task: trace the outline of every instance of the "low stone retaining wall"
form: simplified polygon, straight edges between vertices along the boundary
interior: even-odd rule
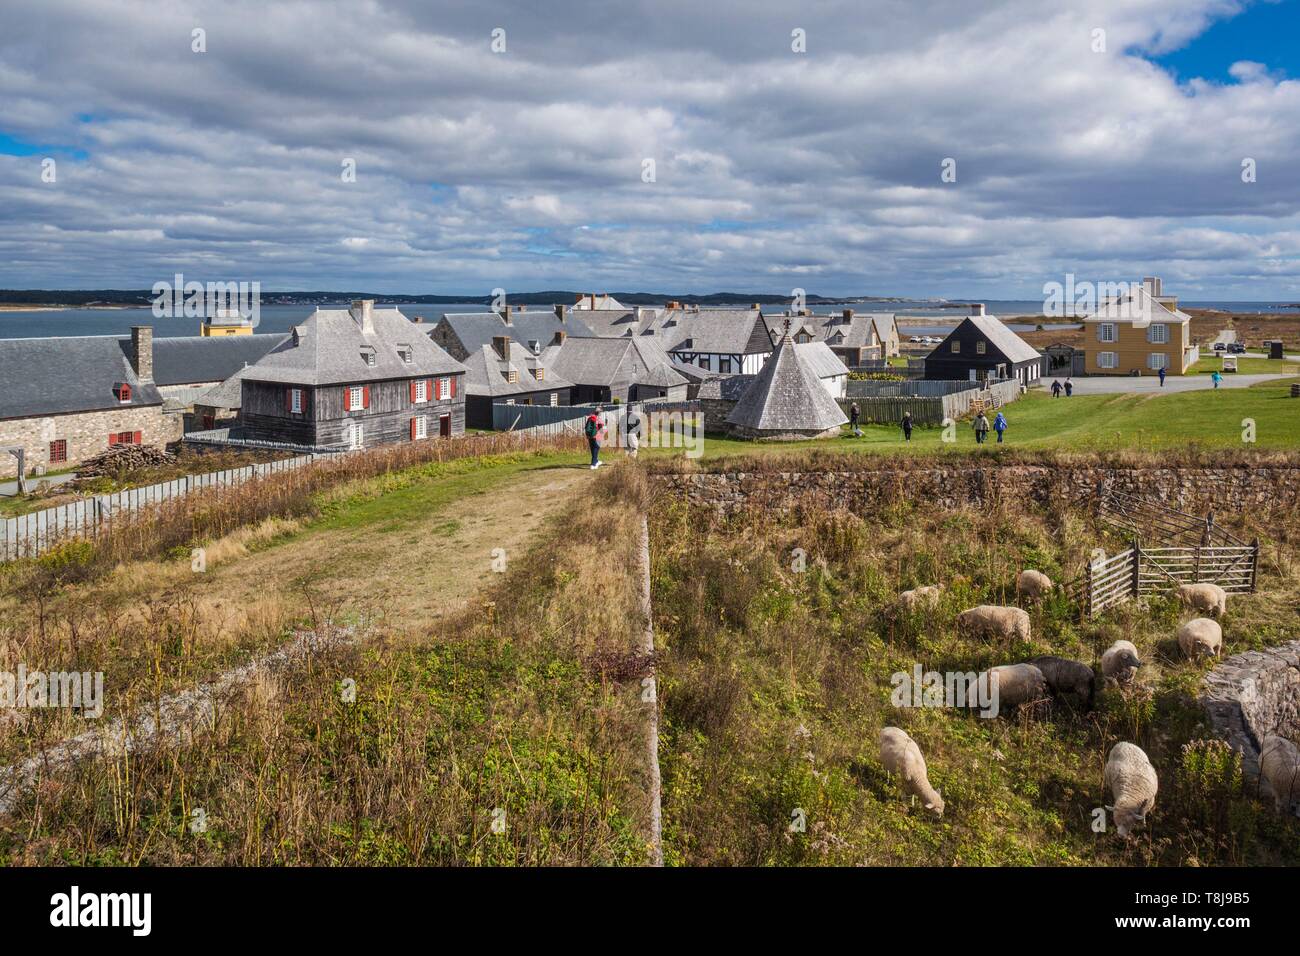
[[[1244,774],[1252,781],[1259,777],[1259,745],[1266,735],[1273,733],[1300,740],[1300,640],[1261,651],[1250,651],[1227,658],[1204,678],[1200,700],[1216,733],[1242,754]]]
[[[932,467],[892,468],[884,461],[881,468],[848,471],[690,473],[659,475],[654,478],[661,488],[696,505],[712,507],[726,514],[747,505],[783,510],[799,506],[864,513],[900,500],[947,508],[1030,502],[1043,507],[1065,506],[1092,510],[1102,492],[1114,489],[1157,500],[1173,508],[1200,514],[1213,507],[1221,516],[1234,511],[1249,511],[1257,519],[1293,512],[1300,506],[1300,468],[1283,467],[1233,468],[1170,468],[1081,466],[936,464]]]

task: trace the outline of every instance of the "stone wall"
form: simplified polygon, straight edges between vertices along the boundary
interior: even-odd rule
[[[851,510],[862,514],[901,499],[946,509],[968,505],[988,506],[1029,501],[1044,507],[1093,508],[1101,491],[1115,489],[1159,501],[1171,507],[1201,515],[1212,506],[1220,515],[1247,510],[1257,519],[1290,512],[1300,507],[1300,468],[1266,466],[1255,468],[1163,468],[1082,466],[937,464],[932,467],[893,468],[882,460],[881,467],[854,471],[689,473],[655,476],[660,487],[695,504],[730,512],[748,504],[782,511],[796,506]]]
[[[107,450],[109,433],[141,431],[142,444],[162,446],[179,438],[182,430],[182,421],[180,415],[163,413],[160,406],[128,406],[100,411],[7,420],[0,421],[0,445],[22,445],[26,451],[25,461],[29,476],[38,466],[46,470],[61,470]],[[67,443],[67,462],[51,463],[49,459],[50,442],[64,439]],[[0,460],[0,478],[13,478],[16,474],[17,460],[7,453]]]
[[[1200,702],[1205,709],[1216,732],[1243,756],[1243,769],[1248,779],[1255,780],[1259,773],[1259,746],[1264,737],[1272,732],[1300,741],[1300,640],[1261,651],[1250,651],[1227,658],[1205,677]]]

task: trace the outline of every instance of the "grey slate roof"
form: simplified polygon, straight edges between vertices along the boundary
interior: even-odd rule
[[[429,338],[423,326],[412,322],[396,309],[373,309],[373,332],[365,333],[349,309],[316,311],[294,328],[298,339],[292,334],[247,370],[247,380],[302,385],[344,384],[466,372],[465,366],[453,359]],[[408,364],[398,356],[398,346],[410,346],[413,360]],[[363,350],[374,349],[377,364],[370,366],[363,357]]]
[[[238,370],[222,382],[209,388],[193,399],[193,404],[231,410],[236,410],[242,407],[242,380],[252,366]]]
[[[539,391],[570,388],[573,383],[565,379],[549,366],[545,356],[536,356],[528,349],[512,341],[509,350],[509,361],[503,360],[492,345],[485,345],[469,355],[464,362],[467,369],[465,384],[466,394],[496,397],[522,394]],[[517,382],[511,383],[508,379],[508,373],[512,368],[517,372]],[[544,377],[539,381],[534,373],[539,367]]]
[[[542,350],[552,343],[556,332],[563,331],[570,335],[590,336],[594,333],[571,309],[562,323],[553,310],[540,309],[535,311],[509,312],[509,323],[505,322],[501,314],[496,312],[470,313],[446,313],[438,326],[442,331],[454,334],[469,355],[485,345],[491,345],[494,336],[508,335],[516,342],[526,347],[535,341]],[[426,333],[431,329],[421,326]]]
[[[614,338],[568,336],[562,345],[553,346],[544,353],[546,360],[560,375],[578,385],[622,387],[634,384],[666,388],[686,384],[688,379],[677,371],[659,344],[647,342],[638,337]]]
[[[154,380],[156,385],[163,386],[223,382],[239,369],[255,363],[286,338],[286,333],[266,333],[262,334],[204,337],[196,336],[153,338]]]
[[[780,433],[787,432],[820,433],[847,423],[847,417],[828,392],[790,336],[784,334],[776,349],[725,420],[730,424],[760,432]]]
[[[772,341],[763,322],[760,309],[664,309],[643,324],[642,334],[651,334],[662,343],[665,350],[674,351],[729,354],[754,354],[772,351]]]
[[[636,310],[623,308],[617,309],[578,310],[580,314],[578,321],[584,323],[589,331],[572,333],[584,335],[590,334],[602,337],[623,337],[638,334],[643,324],[649,316],[639,319]]]
[[[802,358],[818,377],[822,379],[848,375],[849,371],[840,358],[822,340],[803,343],[796,343],[795,347],[800,353]]]
[[[992,315],[967,316],[964,321],[972,323],[1011,363],[1016,364],[1041,358],[1037,351]],[[943,348],[941,343],[936,352]],[[956,328],[949,337],[957,332]]]
[[[0,419],[9,419],[120,408],[162,405],[162,399],[155,385],[140,385],[127,357],[130,343],[110,335],[95,336],[0,339]],[[113,387],[118,381],[131,385],[131,401],[123,404],[113,393]]]

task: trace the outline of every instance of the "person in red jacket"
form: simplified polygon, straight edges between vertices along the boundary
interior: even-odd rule
[[[604,425],[600,415],[601,409],[599,405],[586,420],[584,424],[584,433],[587,438],[591,454],[591,463],[590,468],[595,471],[601,464],[599,457],[601,435],[604,429]]]

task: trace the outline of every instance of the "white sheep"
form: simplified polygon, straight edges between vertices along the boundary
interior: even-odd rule
[[[1295,803],[1300,800],[1300,750],[1291,740],[1271,733],[1262,740],[1260,756],[1260,773],[1274,799],[1277,813],[1285,813]]]
[[[1020,608],[989,605],[982,605],[961,612],[957,619],[960,627],[974,634],[1006,638],[1017,638],[1023,641],[1030,640],[1030,618],[1027,612]]]
[[[1207,613],[1220,618],[1226,611],[1227,592],[1220,586],[1210,583],[1180,584],[1176,593],[1179,600],[1190,609]]]
[[[1050,695],[1050,687],[1043,673],[1036,665],[1023,663],[994,667],[979,676],[980,686],[987,687],[992,699],[996,699],[999,712],[1037,701],[1047,699]]]
[[[1142,663],[1135,646],[1127,640],[1117,640],[1101,656],[1101,668],[1104,679],[1120,684],[1126,684],[1132,681]]]
[[[1221,654],[1223,639],[1222,629],[1218,622],[1210,618],[1195,618],[1184,623],[1177,632],[1177,641],[1180,648],[1187,657],[1194,659],[1203,656],[1217,656]]]
[[[1134,828],[1143,824],[1147,814],[1153,809],[1158,789],[1158,779],[1156,773],[1144,751],[1133,743],[1118,742],[1110,750],[1104,772],[1104,784],[1113,796],[1112,812],[1119,836],[1126,838]]]
[[[1045,574],[1036,570],[1027,569],[1021,571],[1017,580],[1017,592],[1030,600],[1040,600],[1051,592],[1054,586],[1050,578]]]
[[[922,586],[902,592],[899,596],[897,602],[897,608],[900,612],[909,613],[917,610],[922,606],[933,606],[937,604],[944,589],[943,584]]]
[[[944,810],[944,802],[941,795],[931,786],[925,761],[918,745],[905,731],[896,727],[885,727],[879,734],[880,758],[885,770],[900,777],[905,790],[920,797],[925,808],[941,818]]]

